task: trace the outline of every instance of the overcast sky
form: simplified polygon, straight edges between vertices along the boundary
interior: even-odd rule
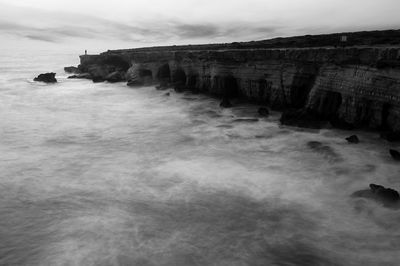
[[[388,29],[400,29],[400,0],[239,0],[107,0],[0,0],[0,48],[47,47],[64,47],[85,48],[100,51],[108,49],[173,44],[227,42],[267,39],[273,37],[361,30]]]

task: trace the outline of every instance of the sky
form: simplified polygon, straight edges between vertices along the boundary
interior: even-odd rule
[[[210,43],[259,40],[275,37],[365,30],[400,29],[400,0],[235,0],[107,0],[0,0],[0,49],[86,49],[98,52],[109,49],[141,47],[159,45]]]

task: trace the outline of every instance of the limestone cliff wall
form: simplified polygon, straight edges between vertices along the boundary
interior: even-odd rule
[[[226,97],[240,96],[255,101],[267,104],[275,108],[292,108],[309,110],[323,118],[329,119],[334,118],[343,122],[362,127],[379,128],[396,131],[400,131],[400,48],[366,48],[274,49],[236,50],[197,50],[175,51],[171,50],[147,50],[143,51],[129,50],[110,51],[97,55],[81,56],[81,70],[94,73],[100,69],[109,73],[113,71],[125,71],[128,83],[132,85],[151,83],[160,83],[165,86],[172,85],[179,89],[188,89],[220,95]]]

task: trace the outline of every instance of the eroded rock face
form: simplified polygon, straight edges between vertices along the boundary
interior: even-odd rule
[[[380,185],[373,184],[369,184],[370,189],[366,190],[361,190],[356,192],[351,195],[354,197],[358,197],[370,199],[374,200],[383,204],[388,207],[399,207],[400,200],[400,196],[398,192],[395,190],[390,188],[386,188]]]
[[[38,77],[34,78],[34,81],[36,81],[48,83],[56,83],[57,81],[57,79],[55,77],[56,73],[43,73],[45,74],[40,74]]]
[[[80,70],[94,74],[87,70],[94,65],[101,65],[109,67],[107,75],[115,71],[119,71],[118,67],[126,68],[128,85],[139,86],[156,82],[163,87],[170,85],[178,91],[188,90],[213,94],[222,97],[242,97],[263,104],[268,104],[270,108],[283,110],[296,109],[284,115],[283,123],[299,126],[318,128],[328,122],[335,127],[346,129],[365,127],[379,129],[389,132],[400,132],[400,62],[400,49],[394,48],[295,49],[219,50],[206,49],[196,50],[191,48],[176,50],[172,46],[162,48],[153,48],[111,51],[97,55],[81,56]],[[391,62],[383,66],[381,62]]]

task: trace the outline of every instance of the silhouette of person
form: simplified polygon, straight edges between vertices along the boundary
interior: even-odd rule
[[[85,50],[85,55],[87,55],[87,50]]]

